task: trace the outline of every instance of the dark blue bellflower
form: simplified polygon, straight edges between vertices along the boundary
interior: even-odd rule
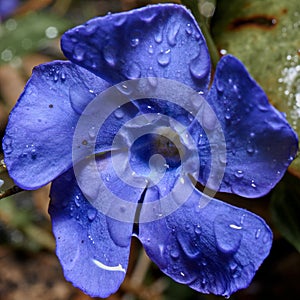
[[[282,177],[297,152],[297,138],[282,114],[270,105],[264,92],[251,77],[241,62],[231,55],[222,57],[216,69],[210,90],[210,58],[204,38],[194,18],[182,5],[166,4],[146,7],[132,11],[99,17],[66,32],[61,41],[62,49],[69,61],[56,61],[35,67],[22,95],[11,113],[3,143],[6,165],[16,184],[25,189],[37,189],[52,181],[50,213],[57,244],[57,252],[66,278],[89,295],[106,297],[118,290],[126,275],[131,237],[137,237],[154,263],[171,278],[200,292],[228,296],[237,290],[248,286],[257,270],[270,251],[273,235],[264,220],[248,211],[227,204],[204,194],[195,187],[196,183],[207,184],[221,192],[231,193],[250,198],[262,196],[269,192]],[[181,100],[163,99],[152,92],[161,85],[175,99],[178,95]],[[185,86],[194,91],[194,97],[181,98]],[[86,110],[94,101],[99,102],[97,114]],[[120,106],[116,99],[125,95],[130,100]],[[144,97],[134,98],[133,86],[143,93]],[[123,206],[109,200],[117,198],[123,201]],[[114,85],[118,87],[110,94],[106,94]],[[196,106],[197,118],[190,111]],[[81,121],[85,130],[77,131]],[[215,163],[217,171],[210,177]],[[147,90],[151,90],[151,97],[146,97]],[[93,149],[87,156],[84,149]],[[122,219],[122,215],[127,213],[128,219]],[[177,203],[176,209],[170,208],[172,204]],[[82,151],[83,155],[76,156],[77,151]],[[157,200],[168,199],[168,203]]]
[[[19,4],[19,1],[17,0],[0,0],[0,20],[5,18],[6,17],[7,17],[16,9]]]

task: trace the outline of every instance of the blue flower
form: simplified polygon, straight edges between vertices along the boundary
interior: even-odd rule
[[[19,186],[25,189],[36,189],[52,181],[50,211],[58,254],[66,278],[89,295],[106,297],[118,289],[126,274],[131,237],[135,236],[141,241],[148,255],[163,272],[175,280],[201,292],[228,296],[237,290],[248,286],[258,268],[269,252],[273,235],[263,220],[250,212],[212,198],[212,190],[206,195],[194,187],[199,183],[226,193],[233,193],[246,197],[259,197],[269,192],[282,177],[297,151],[297,138],[282,114],[270,105],[265,94],[237,59],[229,55],[219,61],[210,90],[210,60],[205,41],[193,17],[183,6],[167,4],[146,7],[128,12],[96,18],[65,33],[62,38],[62,48],[69,61],[56,61],[36,67],[10,117],[3,143],[6,164],[11,176]]]

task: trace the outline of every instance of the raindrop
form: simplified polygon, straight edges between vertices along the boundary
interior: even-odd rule
[[[170,256],[174,259],[178,259],[180,254],[178,250],[176,249],[172,249],[170,252]]]
[[[247,149],[246,149],[249,155],[250,153],[251,155],[255,152],[254,147],[252,143],[248,143],[247,145]]]
[[[216,87],[218,91],[222,93],[223,92],[225,87],[224,84],[223,80],[221,78],[217,78],[216,81]]]
[[[233,224],[228,224],[228,221],[226,217],[222,215],[220,215],[215,218],[214,225],[214,231],[217,244],[219,250],[224,253],[228,254],[232,254],[236,253],[240,245],[243,233],[242,234],[242,230],[240,227]],[[230,226],[230,225],[234,225],[235,226]]]
[[[186,32],[189,36],[190,35],[193,33],[193,28],[191,24],[189,23],[188,23],[186,28]]]
[[[197,235],[201,234],[202,230],[201,225],[197,224],[199,225],[196,225],[194,230],[196,234],[199,234]]]
[[[31,153],[31,157],[34,161],[37,157],[37,154],[36,149],[32,148],[34,149],[31,149],[30,155]]]
[[[259,238],[261,233],[261,229],[257,229],[256,233],[255,234],[255,238],[258,239]]]
[[[96,137],[97,131],[96,133],[96,129],[93,125],[89,130],[88,133],[91,139],[94,139]]]
[[[76,45],[74,49],[73,58],[78,61],[82,61],[84,58],[85,53],[85,49],[80,45]]]
[[[192,259],[198,256],[200,252],[200,251],[193,241],[191,237],[187,232],[183,233],[179,232],[177,235],[177,239],[182,249],[186,255],[188,257]]]
[[[139,78],[141,74],[141,70],[139,65],[137,63],[133,62],[134,63],[131,63],[128,69],[127,76],[130,79],[134,79]]]
[[[158,55],[157,58],[158,63],[162,66],[166,66],[170,63],[171,55],[171,50],[169,49],[165,51],[162,50]]]
[[[189,67],[191,73],[194,78],[199,80],[200,79],[204,78],[208,73],[209,69],[209,59],[203,59],[200,54],[190,62]]]
[[[150,67],[147,73],[147,78],[149,83],[152,87],[156,87],[158,82],[157,76],[154,71],[152,67]]]
[[[13,150],[12,145],[12,139],[10,138],[6,135],[7,136],[3,139],[3,143],[4,149],[3,149],[6,155],[10,154],[10,152],[11,154]]]
[[[115,117],[118,119],[122,119],[124,116],[125,115],[123,110],[121,109],[123,108],[119,108],[115,110],[114,113]]]
[[[148,50],[149,54],[153,54],[154,52],[154,50],[153,45],[149,45],[149,46]]]
[[[127,17],[126,15],[115,15],[113,19],[113,23],[116,27],[120,27],[120,26],[124,25],[125,21],[126,23]]]
[[[64,71],[61,71],[61,76],[60,76],[62,81],[65,81],[66,79],[66,75]]]
[[[241,170],[237,170],[234,174],[236,178],[241,179],[244,177],[244,172]]]
[[[88,217],[89,220],[92,221],[96,218],[97,212],[97,210],[93,209],[88,209],[87,213]]]
[[[77,194],[74,199],[75,205],[78,207],[80,207],[81,202],[80,204],[81,200],[80,202],[80,198]]]
[[[116,64],[116,48],[109,44],[103,48],[103,56],[105,60],[109,66],[114,67]]]
[[[140,42],[139,38],[132,38],[130,42],[131,46],[134,47],[138,46]]]
[[[157,14],[155,10],[151,8],[144,10],[142,14],[139,15],[139,18],[143,21],[149,23],[152,21]]]
[[[179,32],[180,27],[180,23],[178,22],[174,22],[176,23],[170,24],[170,25],[167,32],[167,40],[170,46],[175,46],[177,42],[176,39],[177,36]]]
[[[69,89],[69,96],[71,105],[74,111],[79,114],[83,114],[82,113],[86,107],[87,103],[93,98],[92,92],[91,94],[89,91],[82,91],[79,93],[79,88],[73,85]]]
[[[203,107],[202,118],[202,124],[207,130],[211,131],[215,129],[217,124],[217,120],[215,115],[214,113],[208,104],[204,103]]]
[[[163,38],[161,27],[160,29],[159,27],[154,36],[154,38],[155,42],[159,44],[162,42]]]
[[[122,93],[122,94],[127,96],[131,94],[132,93],[132,89],[128,85],[124,83],[121,83],[114,86]]]

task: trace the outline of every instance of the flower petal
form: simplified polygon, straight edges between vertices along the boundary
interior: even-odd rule
[[[107,83],[86,70],[71,63],[58,61],[34,67],[32,76],[28,82],[23,93],[11,113],[3,143],[6,164],[11,176],[20,187],[27,189],[33,189],[41,187],[66,170],[71,166],[72,152],[72,141],[75,127],[80,116],[86,105],[100,92],[108,87]]]
[[[86,24],[67,31],[62,38],[62,48],[66,56],[75,63],[84,67],[108,81],[113,83],[117,83],[125,80],[143,77],[156,77],[167,78],[180,81],[197,90],[206,91],[209,82],[210,66],[209,54],[203,37],[193,16],[183,6],[172,4],[165,4],[145,7],[128,12],[108,15],[90,20]]]
[[[132,229],[132,223],[123,223],[108,217],[103,214],[90,204],[79,189],[72,169],[54,180],[51,190],[51,201],[49,209],[52,220],[53,231],[56,239],[57,247],[57,254],[63,267],[65,277],[75,285],[91,296],[103,297],[104,298],[117,291],[125,276],[128,262]]]
[[[213,84],[208,96],[208,101],[212,106],[216,113],[222,126],[226,140],[227,153],[225,175],[220,191],[225,192],[232,192],[239,195],[247,197],[259,197],[269,192],[282,177],[288,166],[296,155],[298,142],[296,135],[282,114],[269,104],[268,100],[264,92],[251,77],[241,62],[229,55],[222,58],[217,67]]]
[[[214,199],[210,199],[195,189],[190,198],[176,211],[165,218],[151,222],[140,224],[138,237],[144,246],[147,253],[163,272],[179,283],[183,283],[200,292],[228,296],[237,290],[248,286],[258,268],[269,252],[272,241],[272,232],[261,218],[245,210],[237,208]]]

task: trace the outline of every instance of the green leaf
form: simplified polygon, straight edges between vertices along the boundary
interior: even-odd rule
[[[299,216],[300,206],[300,183],[299,179],[288,174],[284,178],[282,182],[280,182],[274,190],[272,194],[271,211],[272,218],[274,223],[283,236],[300,252],[300,220]]]
[[[49,13],[43,13],[30,13],[19,19],[10,19],[0,25],[0,65],[11,61],[15,58],[31,52],[39,50],[45,47],[50,41],[58,36],[72,25],[68,20]]]
[[[229,5],[228,0],[218,0],[217,7],[212,26],[213,37],[219,50],[225,50],[239,58],[246,66],[250,73],[266,92],[271,103],[281,111],[286,113],[288,121],[300,136],[300,25],[300,0],[231,0]],[[291,168],[294,173],[300,176],[300,158],[297,158],[292,164]]]

